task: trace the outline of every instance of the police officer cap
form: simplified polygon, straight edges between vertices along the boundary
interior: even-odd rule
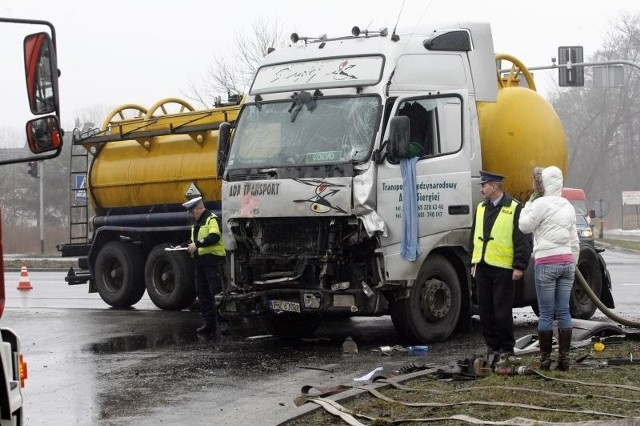
[[[480,171],[480,184],[482,184],[490,182],[502,182],[504,178],[502,175],[494,173],[481,170]]]
[[[193,209],[201,200],[202,202],[202,197],[198,197],[191,199],[181,205],[189,211]]]

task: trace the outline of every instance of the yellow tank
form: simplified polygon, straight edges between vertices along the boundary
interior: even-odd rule
[[[217,149],[218,145],[217,128],[221,122],[235,121],[239,111],[240,105],[197,111],[186,102],[174,99],[164,99],[147,110],[136,105],[125,105],[114,110],[108,117],[102,127],[103,137],[94,138],[95,142],[85,145],[95,156],[90,169],[88,184],[91,202],[94,208],[105,209],[125,207],[151,206],[183,203],[192,182],[206,201],[221,201],[221,183],[217,178]],[[136,109],[140,113],[136,118],[122,119],[125,109]],[[182,106],[179,112],[167,115],[167,106],[170,102]]]
[[[505,191],[520,199],[527,199],[532,191],[532,178],[531,171],[534,166],[558,166],[566,176],[567,162],[567,145],[564,130],[560,120],[554,109],[535,89],[535,84],[528,71],[518,60],[508,55],[497,55],[497,59],[507,59],[519,67],[508,78],[499,80],[500,86],[495,103],[478,102],[478,111],[482,158],[482,169],[501,174],[506,177],[504,183]],[[527,80],[529,88],[518,86],[517,76],[520,71]]]

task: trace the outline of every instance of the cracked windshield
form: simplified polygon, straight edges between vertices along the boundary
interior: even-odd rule
[[[290,102],[248,105],[244,110],[239,120],[232,149],[228,168],[301,166],[315,164],[332,164],[361,161],[368,157],[374,137],[380,108],[380,102],[378,97],[307,99],[300,101],[301,96]]]

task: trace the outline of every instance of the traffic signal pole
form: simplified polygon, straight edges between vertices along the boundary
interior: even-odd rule
[[[589,62],[573,63],[569,62],[565,64],[556,64],[554,59],[552,59],[553,64],[548,66],[528,67],[526,68],[530,71],[540,70],[559,69],[559,68],[570,69],[573,67],[593,67],[605,65],[627,65],[635,68],[640,70],[640,64],[631,61],[625,60],[615,60],[603,61]],[[507,72],[510,70],[500,70]]]
[[[612,60],[606,61],[586,62],[582,62],[576,63],[568,62],[564,64],[557,64],[555,58],[552,58],[552,65],[545,66],[527,67],[528,71],[544,70],[559,69],[570,70],[575,67],[593,67],[613,65],[627,65],[640,70],[640,64],[631,61],[625,60]],[[510,72],[510,69],[502,69],[498,72],[503,73]]]

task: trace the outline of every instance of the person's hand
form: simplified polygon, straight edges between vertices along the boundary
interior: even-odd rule
[[[515,281],[520,280],[523,276],[524,275],[524,271],[516,269],[514,269],[512,273],[512,280]]]
[[[197,248],[194,242],[191,242],[187,247],[187,252],[191,254],[197,251]]]
[[[472,277],[475,278],[476,270],[476,266],[475,264],[471,266],[471,268],[470,272]]]

